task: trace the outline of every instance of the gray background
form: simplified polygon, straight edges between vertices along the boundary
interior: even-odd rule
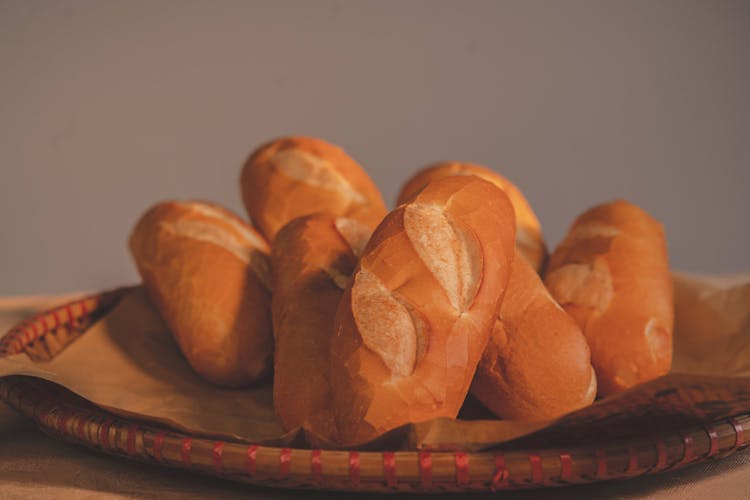
[[[281,134],[314,134],[344,147],[365,166],[391,203],[404,179],[425,163],[443,159],[475,161],[494,167],[522,187],[541,219],[550,245],[556,245],[577,213],[598,202],[622,196],[643,206],[666,225],[673,267],[698,272],[750,271],[747,191],[750,186],[750,2],[711,1],[373,2],[212,2],[0,1],[0,295],[106,288],[138,279],[126,250],[127,234],[139,215],[152,203],[167,198],[205,198],[243,213],[236,180],[245,157],[258,143]]]

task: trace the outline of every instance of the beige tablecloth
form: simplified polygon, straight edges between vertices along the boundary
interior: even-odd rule
[[[93,451],[58,442],[38,431],[34,425],[0,402],[0,499],[56,498],[160,498],[263,498],[274,499],[297,498],[350,498],[349,494],[334,495],[326,492],[305,492],[254,487],[196,475],[188,472],[159,468],[99,454]],[[725,499],[750,499],[750,448],[726,459],[699,464],[685,469],[626,481],[615,481],[553,489],[502,493],[500,497],[512,499],[532,499],[565,496],[584,499],[594,498]],[[24,317],[60,301],[59,297],[0,298],[0,334]],[[497,495],[479,494],[470,498],[497,498]],[[361,494],[357,498],[374,498],[382,495]]]

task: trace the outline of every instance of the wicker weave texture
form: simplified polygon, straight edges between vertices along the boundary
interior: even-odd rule
[[[177,432],[139,421],[120,418],[98,408],[51,383],[28,377],[7,377],[0,380],[0,397],[22,413],[35,420],[41,429],[60,439],[110,454],[163,466],[186,469],[233,480],[275,487],[384,492],[456,492],[548,487],[634,477],[656,473],[726,456],[747,445],[744,432],[750,425],[750,415],[744,414],[698,427],[685,428],[669,434],[606,442],[591,446],[550,449],[507,449],[487,452],[373,451],[344,451],[279,448],[226,441],[216,441]],[[84,332],[89,325],[112,308],[128,289],[119,289],[83,299],[32,317],[9,331],[0,341],[0,356],[26,352],[35,360],[51,359]]]

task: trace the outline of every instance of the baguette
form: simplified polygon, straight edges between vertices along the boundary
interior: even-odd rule
[[[545,277],[545,283],[553,296],[580,325],[591,349],[593,365],[598,377],[600,396],[609,396],[667,373],[671,366],[673,343],[672,338],[674,317],[673,294],[664,233],[661,225],[642,209],[628,202],[621,200],[593,207],[577,218],[564,240],[552,254]]]
[[[267,243],[257,232],[232,213],[216,205],[200,202],[163,202],[153,207],[141,217],[129,238],[130,249],[146,289],[171,331],[187,361],[197,374],[216,385],[227,387],[240,387],[256,382],[270,372],[273,348],[270,311],[270,278]]]
[[[490,169],[476,164],[455,162],[441,162],[426,167],[415,174],[403,187],[398,197],[397,204],[405,203],[427,184],[431,181],[446,177],[458,175],[475,175],[494,184],[505,191],[511,202],[515,211],[517,228],[516,235],[516,244],[524,258],[528,260],[537,272],[541,272],[547,258],[547,248],[542,235],[540,222],[530,205],[528,201],[519,189],[505,177]]]
[[[591,365],[589,348],[579,326],[549,295],[540,277],[525,259],[516,255],[505,296],[489,341],[480,361],[471,389],[473,394],[489,409],[501,418],[519,420],[542,420],[555,418],[591,404],[596,396],[597,380]]]
[[[359,165],[340,148],[319,139],[300,137],[289,137],[275,140],[261,146],[249,158],[243,168],[240,179],[242,198],[248,213],[254,224],[271,244],[274,240],[277,232],[292,219],[317,212],[328,213],[335,217],[352,218],[373,230],[388,212],[376,186]]]
[[[512,206],[504,192],[492,184],[473,176],[459,176],[433,181],[410,201],[390,213],[377,228],[366,247],[351,283],[346,289],[337,311],[331,345],[331,381],[334,416],[342,445],[360,444],[403,424],[439,417],[455,418],[467,393],[478,362],[485,347],[509,277],[514,251],[515,229]]]
[[[274,292],[272,300],[272,309],[275,343],[273,393],[275,410],[285,430],[303,428],[316,437],[331,443],[336,440],[336,430],[332,412],[329,376],[329,352],[336,309],[357,263],[357,257],[369,237],[369,229],[352,219],[335,218],[326,214],[314,214],[292,220],[277,234],[272,251],[272,265],[274,277]]]

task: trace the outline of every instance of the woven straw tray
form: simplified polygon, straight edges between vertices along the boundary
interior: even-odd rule
[[[43,431],[59,439],[109,454],[162,466],[185,469],[232,480],[274,487],[387,492],[437,492],[478,491],[548,487],[630,478],[671,470],[704,461],[724,457],[747,445],[744,434],[750,423],[750,412],[696,426],[676,429],[672,432],[617,441],[603,440],[593,445],[548,449],[507,449],[486,452],[390,451],[340,451],[313,449],[281,448],[207,439],[178,432],[144,421],[123,418],[103,410],[55,384],[31,377],[12,376],[0,379],[0,397],[12,407],[36,422]],[[114,306],[128,289],[122,289],[91,296],[32,317],[10,330],[0,341],[0,357],[25,352],[34,360],[44,360],[53,357]]]

